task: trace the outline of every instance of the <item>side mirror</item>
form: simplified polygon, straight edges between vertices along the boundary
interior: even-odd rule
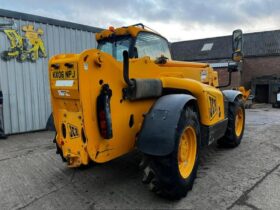
[[[240,62],[243,58],[243,34],[242,30],[238,29],[234,31],[233,30],[232,39],[232,49],[233,51],[232,56],[232,60],[236,62]]]

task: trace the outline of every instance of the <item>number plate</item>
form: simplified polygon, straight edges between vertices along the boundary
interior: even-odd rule
[[[52,78],[55,79],[75,79],[77,78],[77,74],[76,70],[72,69],[69,69],[65,70],[53,70],[52,73]]]

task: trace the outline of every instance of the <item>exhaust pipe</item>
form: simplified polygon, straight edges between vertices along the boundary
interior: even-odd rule
[[[126,51],[123,51],[123,76],[124,80],[129,87],[130,85],[130,87],[134,85],[132,81],[129,78],[129,58],[128,51],[124,50]]]

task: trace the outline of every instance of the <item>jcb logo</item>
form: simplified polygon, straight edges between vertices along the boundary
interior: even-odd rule
[[[212,120],[215,115],[216,115],[217,111],[217,107],[216,98],[210,95],[209,96],[209,111],[210,119]]]
[[[68,124],[69,129],[70,133],[70,138],[75,138],[79,137],[78,128],[77,127],[70,124]]]

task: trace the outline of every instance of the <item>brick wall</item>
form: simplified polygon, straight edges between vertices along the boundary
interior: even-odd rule
[[[229,74],[227,68],[214,68],[214,70],[218,72],[219,84],[220,85],[224,85],[228,83]],[[222,89],[231,89],[235,87],[239,87],[240,85],[240,79],[239,74],[241,73],[237,72],[233,72],[232,75],[232,79],[231,86],[224,88]]]
[[[272,75],[274,74],[280,76],[280,56],[271,56],[269,57],[258,57],[246,58],[244,59],[243,68],[242,79],[241,83],[245,85],[246,88],[251,88],[251,81],[253,78],[268,75]]]
[[[245,86],[247,88],[251,88],[251,81],[253,78],[268,75],[276,75],[280,76],[280,56],[272,56],[268,57],[257,57],[245,58],[242,65],[241,69],[243,69],[239,72],[234,72],[232,75],[232,83],[231,87],[225,88],[228,89],[232,87],[237,87],[241,85]],[[218,72],[219,78],[219,84],[221,85],[227,83],[228,79],[228,73],[226,68],[213,68]]]

